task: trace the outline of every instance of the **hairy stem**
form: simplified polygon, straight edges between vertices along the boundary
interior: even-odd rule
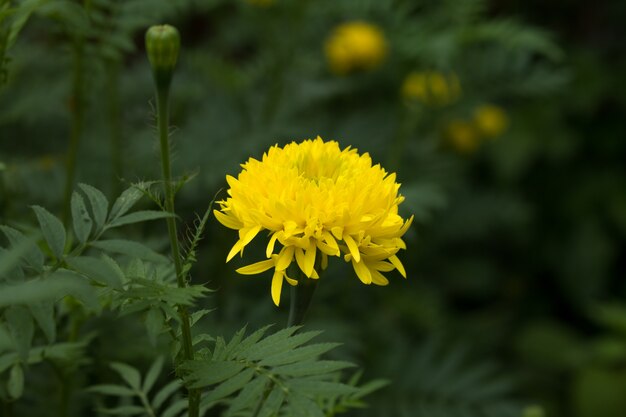
[[[175,213],[174,200],[174,195],[172,183],[170,157],[169,136],[169,115],[168,102],[169,88],[157,88],[157,101],[158,131],[161,151],[162,171],[165,193],[165,204],[166,210],[170,213]],[[177,229],[175,217],[167,217],[167,224],[178,287],[183,289],[187,286],[183,271],[179,244],[177,236]],[[193,360],[194,357],[189,313],[185,306],[179,305],[178,310],[181,321],[182,344],[183,358],[186,360]],[[198,417],[199,413],[199,390],[189,389],[188,393],[189,397],[189,417]]]

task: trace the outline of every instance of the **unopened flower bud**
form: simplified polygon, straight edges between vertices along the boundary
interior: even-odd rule
[[[156,83],[158,88],[165,88],[169,87],[175,66],[176,65],[180,49],[180,36],[178,31],[174,26],[167,25],[156,25],[149,28],[145,36],[146,47],[148,58],[152,67]]]

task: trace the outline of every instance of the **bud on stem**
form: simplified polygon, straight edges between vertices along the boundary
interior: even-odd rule
[[[155,81],[158,90],[167,90],[169,88],[180,50],[180,36],[178,31],[174,26],[167,25],[157,25],[150,27],[146,33],[145,38],[147,55],[152,68]]]

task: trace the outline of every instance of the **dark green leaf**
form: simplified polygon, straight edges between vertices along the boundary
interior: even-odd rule
[[[93,223],[86,206],[83,197],[77,192],[73,192],[71,200],[71,206],[74,234],[80,243],[85,243],[90,235]]]
[[[81,190],[85,193],[90,203],[92,213],[96,232],[101,230],[106,220],[109,204],[107,199],[101,191],[87,184],[80,183],[79,186]]]
[[[92,386],[87,389],[88,391],[97,393],[105,395],[122,396],[136,396],[138,393],[129,388],[125,386],[108,384],[98,385]]]
[[[123,215],[135,205],[138,200],[140,200],[143,195],[143,192],[135,186],[131,186],[131,187],[127,189],[117,198],[112,207],[110,212],[108,221],[111,222],[115,220],[119,217]]]
[[[295,417],[324,417],[325,415],[318,405],[310,399],[303,395],[295,394],[289,396],[288,401],[289,411],[289,415]]]
[[[322,396],[329,397],[355,393],[359,390],[356,388],[342,383],[336,382],[321,381],[312,379],[294,379],[286,382],[290,389],[292,389],[305,395]]]
[[[187,409],[188,404],[187,400],[183,399],[179,400],[174,403],[164,411],[161,415],[161,417],[172,417],[176,416],[181,412],[186,409]]]
[[[198,387],[203,386],[207,386],[221,382],[238,374],[241,370],[245,368],[244,364],[236,362],[222,361],[194,361],[185,366],[192,372],[189,377],[192,382],[193,380],[193,385]]]
[[[27,238],[20,232],[8,226],[0,225],[0,230],[4,233],[12,247],[21,247],[22,245],[26,245],[28,249],[24,251],[23,258],[31,267],[37,271],[41,271],[43,268],[44,260],[44,256],[43,254],[32,239]]]
[[[154,409],[158,409],[164,404],[166,400],[181,388],[183,386],[179,380],[174,380],[166,385],[158,391],[154,397],[152,402],[152,406]]]
[[[320,331],[310,331],[291,336],[299,327],[296,326],[281,330],[267,337],[249,349],[247,355],[246,355],[249,360],[260,360],[274,354],[278,354],[292,349],[308,341],[321,333]]]
[[[114,289],[122,289],[122,282],[124,278],[120,271],[104,260],[92,257],[83,256],[81,257],[77,257],[67,258],[66,261],[72,268],[88,277],[88,278],[105,284]]]
[[[9,395],[12,399],[17,399],[21,397],[23,393],[24,385],[24,377],[23,370],[21,364],[17,363],[13,365],[9,374],[9,379],[7,385],[7,391]]]
[[[242,410],[255,406],[258,402],[259,398],[261,398],[266,386],[269,382],[267,378],[261,377],[255,379],[247,384],[239,393],[231,403],[226,415],[227,416],[231,416]]]
[[[140,243],[127,240],[114,239],[110,240],[103,240],[92,243],[92,246],[108,252],[121,254],[142,259],[145,260],[160,263],[165,263],[169,262],[167,257],[163,256],[146,246]]]
[[[293,377],[298,377],[327,374],[341,370],[355,365],[351,363],[343,361],[320,361],[314,360],[312,361],[306,361],[294,363],[273,368],[272,372],[278,375]]]
[[[122,406],[111,409],[104,409],[98,410],[105,414],[112,415],[123,415],[128,416],[141,414],[145,414],[145,409],[142,407],[131,405],[125,405],[127,406]]]
[[[285,399],[285,393],[281,387],[274,386],[274,388],[265,401],[261,410],[258,417],[268,417],[272,416],[277,415],[279,410]]]
[[[209,391],[203,400],[203,403],[208,403],[220,400],[243,388],[252,378],[255,373],[254,369],[246,369],[232,378],[228,379],[219,385]]]
[[[44,208],[36,205],[30,207],[34,210],[44,237],[56,259],[61,259],[63,256],[66,238],[66,233],[63,225],[61,221]]]
[[[115,362],[110,364],[110,367],[113,369],[128,383],[130,387],[138,391],[141,389],[141,376],[138,370],[126,364],[122,363]]]
[[[148,393],[152,388],[154,384],[159,376],[162,370],[164,360],[162,356],[159,356],[154,362],[151,366],[146,375],[143,383],[142,390],[144,393]]]
[[[107,229],[117,227],[124,225],[146,221],[165,218],[172,217],[176,215],[162,211],[148,210],[139,211],[123,216],[119,217],[111,222],[106,226]]]
[[[319,343],[297,348],[290,350],[284,351],[274,354],[268,356],[259,362],[259,365],[264,366],[272,366],[283,365],[291,363],[298,362],[315,358],[324,353],[331,350],[340,345],[339,343]]]
[[[54,303],[49,300],[28,304],[28,307],[33,317],[45,335],[49,343],[54,343],[56,336],[56,326],[54,310]]]

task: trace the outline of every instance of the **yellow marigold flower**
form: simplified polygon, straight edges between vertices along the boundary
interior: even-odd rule
[[[342,24],[336,27],[325,43],[325,52],[330,69],[335,73],[341,75],[360,70],[368,70],[378,67],[383,61],[387,53],[387,44],[384,36],[381,30],[377,27],[369,23],[357,21]]]
[[[474,122],[477,128],[482,135],[489,138],[494,138],[502,134],[506,129],[508,125],[508,117],[503,109],[494,105],[484,105],[477,108],[474,114]]]
[[[470,153],[475,151],[480,143],[480,135],[473,123],[463,120],[454,120],[447,125],[446,132],[447,139],[455,150],[462,153]]]
[[[440,106],[447,105],[457,100],[461,93],[460,81],[455,74],[445,74],[438,72],[428,71],[422,72],[411,72],[405,79],[401,88],[401,93],[404,99],[408,101],[417,101],[429,106]]]
[[[244,248],[264,229],[270,233],[265,255],[267,259],[238,269],[239,274],[257,274],[273,268],[274,272],[271,287],[271,295],[275,304],[279,305],[283,279],[292,285],[297,285],[297,277],[287,277],[287,269],[294,261],[304,276],[315,280],[328,264],[328,257],[341,257],[352,264],[358,278],[365,284],[387,285],[389,281],[381,274],[396,269],[406,278],[406,272],[396,253],[406,247],[402,237],[411,224],[413,217],[406,221],[398,214],[398,206],[405,198],[397,193],[401,184],[396,183],[396,174],[388,173],[379,165],[373,165],[369,153],[359,155],[356,149],[346,148],[342,150],[336,141],[325,142],[319,137],[299,143],[293,142],[282,148],[277,145],[270,148],[259,161],[253,158],[244,163],[238,177],[226,176],[229,187],[227,200],[219,201],[220,209],[213,212],[220,224],[239,231],[239,239],[232,248],[225,261],[229,261],[238,253],[243,254]]]

